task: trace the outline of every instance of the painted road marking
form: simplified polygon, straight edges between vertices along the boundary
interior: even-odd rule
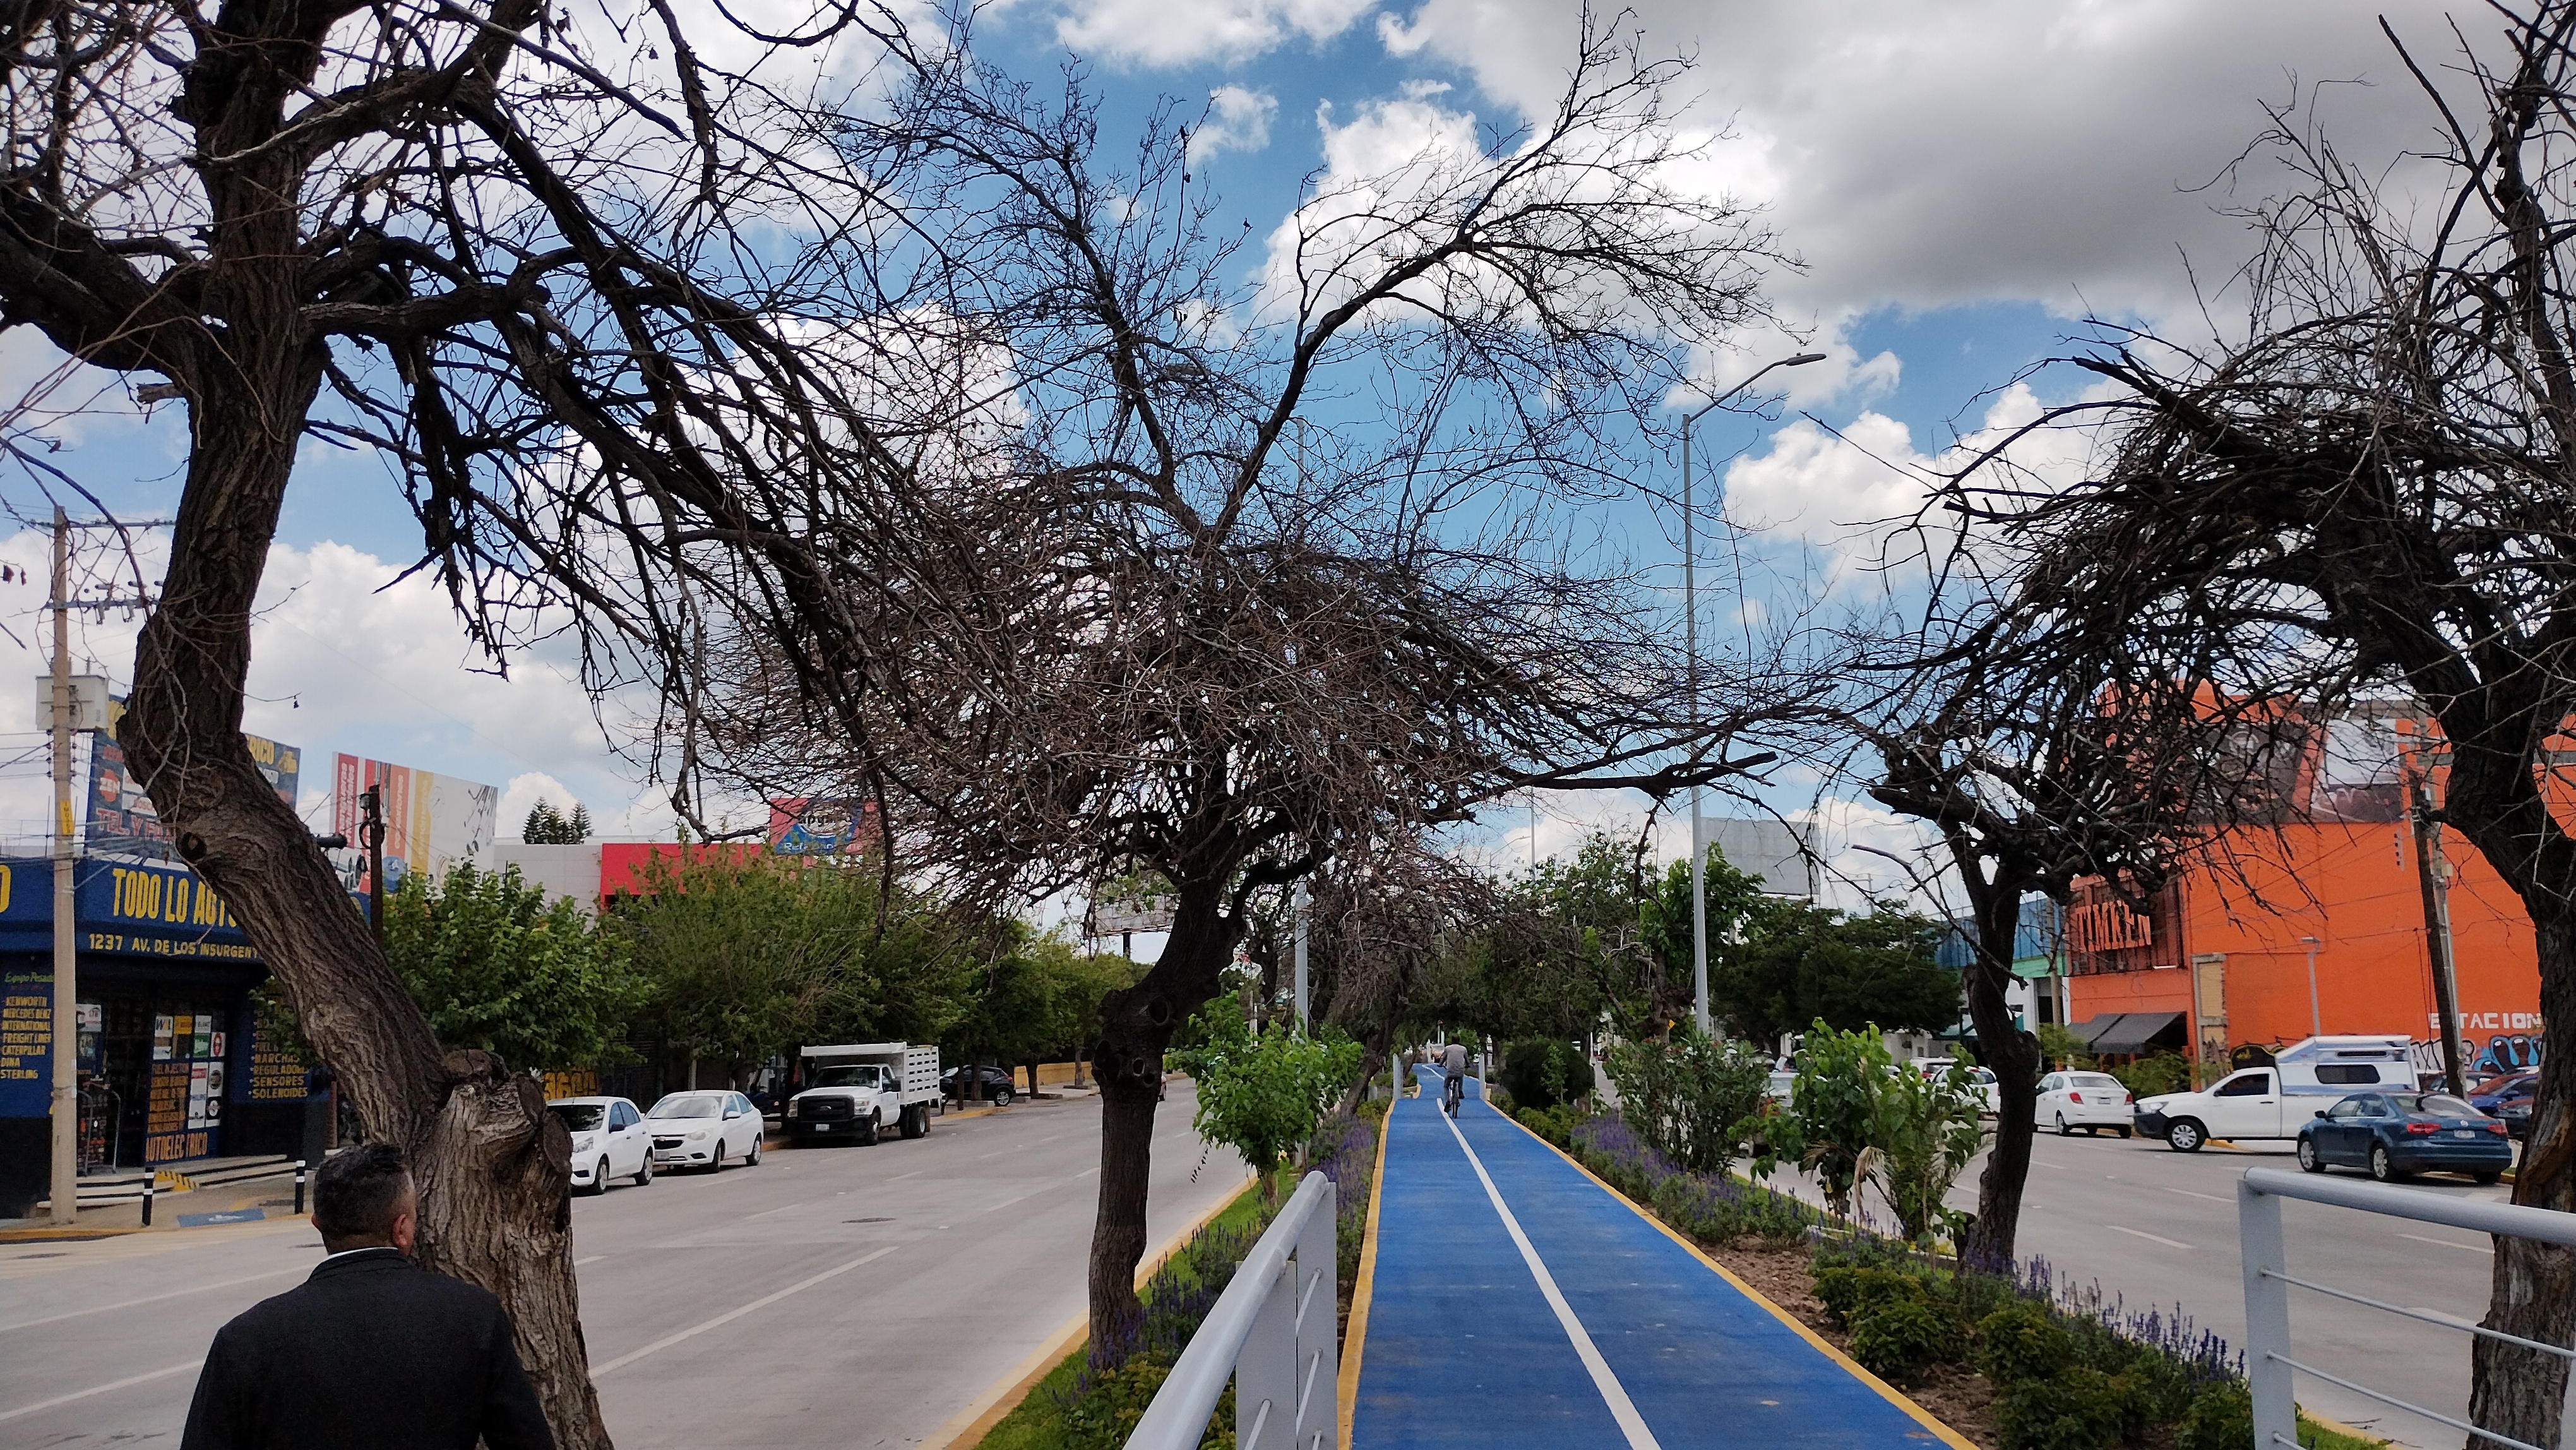
[[[22,1406],[0,1413],[0,1423],[85,1398],[198,1369],[205,1362],[200,1358]]]
[[[2395,1236],[2425,1244],[2492,1255],[2493,1251],[2491,1246],[2459,1242],[2402,1232],[2398,1232]]]
[[[2166,1192],[2198,1198],[2213,1202],[2233,1204],[2237,1201],[2233,1198],[2167,1186],[2159,1185]]]
[[[2113,1224],[2103,1225],[2114,1231],[2174,1248],[2188,1251],[2194,1249],[2192,1245],[2158,1235]]]
[[[0,1332],[28,1328],[92,1314],[108,1312],[287,1275],[308,1273],[303,1266],[250,1275],[90,1308],[74,1310],[0,1326]]]
[[[1636,1407],[1564,1297],[1554,1279],[1453,1118],[1444,1112],[1440,1114],[1483,1186],[1490,1201],[1624,1435],[1631,1450],[1661,1450],[1660,1444],[1646,1425]]]
[[[746,1315],[895,1252],[891,1244],[755,1300],[738,1308],[663,1338],[608,1362],[591,1371],[594,1379],[661,1350],[714,1329]]]

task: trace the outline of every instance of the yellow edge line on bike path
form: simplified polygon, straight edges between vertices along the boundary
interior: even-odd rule
[[[1586,1165],[1497,1108],[1496,1114],[1560,1157],[1735,1288],[1821,1352],[1957,1450],[1978,1450],[1977,1446],[1906,1395],[1854,1361],[1849,1356],[1698,1247],[1694,1243],[1594,1173]]]
[[[1389,1114],[1378,1122],[1379,1147],[1371,1187],[1371,1200],[1365,1223],[1363,1247],[1355,1279],[1350,1317],[1345,1332],[1337,1379],[1339,1444],[1346,1450],[1351,1447],[1357,1388],[1371,1302],[1378,1249],[1379,1208],[1382,1198],[1392,1104]]]

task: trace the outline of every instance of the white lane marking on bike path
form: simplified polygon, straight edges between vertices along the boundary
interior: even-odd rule
[[[1442,1118],[1480,1180],[1494,1208],[1607,1405],[1632,1450],[1662,1450],[1659,1443],[1562,1294],[1547,1267],[1533,1247],[1481,1161],[1451,1117],[1443,1111]]]

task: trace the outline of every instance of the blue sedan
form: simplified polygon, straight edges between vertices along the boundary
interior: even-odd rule
[[[2513,1163],[2513,1150],[2505,1125],[2460,1098],[2441,1093],[2369,1092],[2349,1095],[2299,1128],[2297,1158],[2304,1170],[2321,1173],[2334,1164],[2365,1168],[2375,1180],[2387,1182],[2427,1171],[2463,1173],[2482,1183],[2494,1183]]]

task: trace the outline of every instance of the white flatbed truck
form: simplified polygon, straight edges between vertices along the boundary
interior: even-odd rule
[[[873,1145],[883,1132],[894,1131],[907,1140],[923,1137],[929,1132],[929,1117],[940,1108],[940,1061],[937,1047],[895,1043],[810,1046],[800,1049],[802,1089],[788,1100],[783,1119],[791,1143],[801,1146],[839,1140]]]

